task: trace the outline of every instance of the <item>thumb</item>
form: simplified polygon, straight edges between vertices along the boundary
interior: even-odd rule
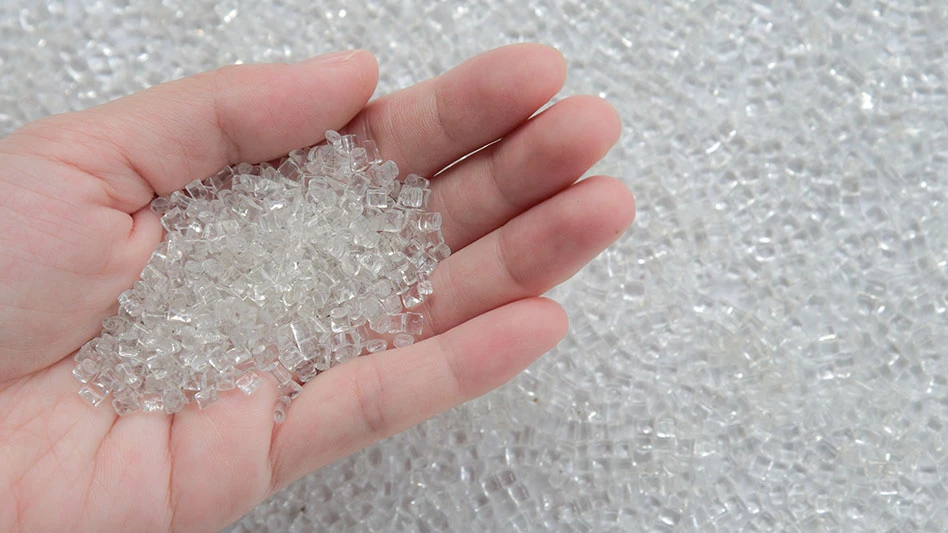
[[[369,52],[356,50],[318,56],[297,64],[259,64],[230,66],[160,85],[88,110],[51,117],[31,124],[12,134],[8,141],[29,143],[32,152],[78,168],[105,181],[117,208],[130,213],[146,205],[154,193],[167,194],[195,179],[204,179],[226,165],[241,161],[258,162],[273,159],[291,150],[321,141],[326,129],[339,129],[361,110],[374,92],[378,74],[377,62]]]

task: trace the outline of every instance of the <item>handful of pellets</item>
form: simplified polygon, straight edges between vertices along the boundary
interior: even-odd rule
[[[82,384],[78,395],[96,407],[111,395],[111,405],[120,416],[136,411],[174,414],[193,400],[201,410],[235,387],[249,396],[265,381],[259,373],[271,373],[280,389],[273,419],[282,423],[291,401],[302,392],[302,386],[320,372],[364,354],[410,345],[423,331],[424,317],[413,310],[434,292],[428,276],[451,253],[442,236],[440,213],[426,211],[430,192],[428,179],[412,174],[399,181],[396,163],[382,160],[373,140],[358,143],[356,136],[327,131],[325,144],[292,152],[278,165],[241,163],[151,203],[167,233],[131,289],[120,294],[118,314],[103,321],[101,333],[78,350],[73,374]]]

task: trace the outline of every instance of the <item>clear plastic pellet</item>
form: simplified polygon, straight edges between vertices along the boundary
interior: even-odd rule
[[[245,395],[252,395],[263,382],[263,380],[254,372],[248,372],[235,381],[237,386]]]
[[[393,339],[393,344],[395,348],[401,348],[413,344],[415,339],[412,335],[404,333],[400,333],[395,335]]]
[[[168,232],[132,288],[120,294],[118,315],[104,319],[102,333],[77,352],[73,375],[84,384],[79,393],[85,401],[97,406],[111,393],[113,407],[120,415],[136,411],[176,413],[193,401],[203,410],[217,400],[219,394],[236,388],[249,396],[264,383],[258,372],[268,372],[275,378],[281,397],[274,420],[281,422],[291,401],[302,392],[302,386],[323,371],[365,353],[375,353],[389,348],[384,336],[395,332],[394,346],[405,346],[421,333],[422,315],[404,312],[421,304],[432,292],[427,277],[437,260],[448,255],[440,233],[441,215],[424,211],[430,192],[428,179],[411,173],[400,183],[396,164],[381,160],[374,142],[359,144],[354,136],[328,131],[325,144],[293,152],[276,166],[241,163],[154,201],[151,206]]]

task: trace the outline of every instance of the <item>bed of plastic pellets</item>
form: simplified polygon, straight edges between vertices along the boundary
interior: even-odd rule
[[[428,276],[450,252],[441,234],[441,214],[426,211],[430,181],[412,173],[399,181],[396,163],[382,160],[373,141],[328,131],[325,143],[308,150],[295,150],[279,165],[242,163],[151,202],[167,233],[132,289],[120,294],[118,315],[104,320],[102,332],[78,351],[73,375],[84,384],[78,394],[95,406],[111,395],[111,405],[120,416],[136,411],[176,413],[192,401],[204,410],[224,392],[237,388],[249,395],[263,382],[257,372],[270,372],[280,387],[273,419],[282,423],[291,402],[317,373],[361,355],[409,345],[423,332],[424,316],[413,311],[434,291]]]
[[[606,97],[622,115],[624,130],[618,145],[593,172],[617,175],[634,190],[639,214],[631,232],[553,295],[571,314],[571,332],[562,344],[508,386],[314,473],[272,497],[232,527],[236,531],[942,531],[948,520],[948,359],[948,207],[948,128],[944,119],[948,103],[948,19],[943,2],[912,0],[837,1],[709,0],[488,0],[476,3],[373,0],[259,3],[234,0],[86,2],[15,0],[0,3],[0,132],[53,112],[83,108],[161,81],[239,61],[295,61],[319,52],[364,46],[380,58],[380,95],[425,79],[489,47],[535,39],[559,47],[570,62],[565,94],[589,93]]]

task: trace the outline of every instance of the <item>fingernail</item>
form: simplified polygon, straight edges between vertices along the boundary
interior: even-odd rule
[[[299,63],[303,64],[319,64],[335,62],[343,62],[359,53],[359,50],[345,50],[316,56],[304,60]]]

